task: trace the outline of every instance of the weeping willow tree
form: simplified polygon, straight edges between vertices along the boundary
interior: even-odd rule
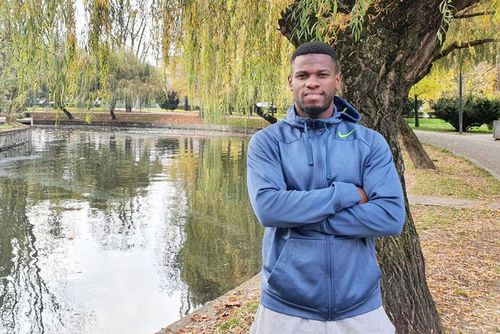
[[[288,69],[287,63],[291,47],[278,35],[276,30],[295,46],[310,40],[321,40],[335,46],[340,56],[344,84],[343,95],[355,105],[364,116],[364,124],[382,133],[390,145],[401,180],[404,185],[404,166],[399,142],[403,121],[401,111],[411,87],[428,74],[434,62],[442,58],[444,54],[486,41],[474,40],[458,43],[448,38],[449,28],[455,18],[471,14],[475,8],[486,8],[493,18],[493,27],[498,23],[500,1],[462,0],[424,0],[420,1],[366,0],[351,1],[333,0],[258,1],[246,0],[227,1],[184,1],[177,10],[181,15],[182,34],[170,34],[164,41],[163,49],[169,53],[182,50],[191,90],[211,117],[221,114],[232,107],[243,108],[251,101],[260,100],[283,102],[288,99],[283,87]],[[401,237],[381,239],[377,244],[380,263],[384,273],[382,284],[385,308],[400,333],[443,333],[443,328],[425,279],[425,267],[418,237],[405,194],[407,217]],[[180,42],[172,42],[170,36],[180,36]],[[498,28],[496,34],[490,42],[498,40]]]
[[[108,102],[112,119],[117,118],[113,112],[116,86],[111,75],[112,55],[118,54],[123,50],[130,52],[143,63],[152,44],[149,35],[152,1],[144,0],[127,1],[123,0],[66,0],[62,1],[50,0],[5,0],[0,2],[0,87],[2,91],[0,95],[0,111],[12,113],[22,111],[28,98],[41,97],[53,103],[56,109],[65,113],[68,118],[73,118],[67,106],[74,103],[91,107],[98,103]],[[76,20],[84,24],[83,31],[76,31]],[[77,7],[77,2],[83,5]],[[84,10],[77,11],[78,7]]]
[[[10,111],[19,111],[24,104],[28,94],[36,92],[42,87],[46,87],[48,91],[48,96],[54,103],[56,108],[62,111],[72,118],[71,114],[66,108],[66,103],[74,96],[76,89],[75,73],[76,61],[75,9],[73,1],[37,0],[18,1],[12,0],[5,0],[0,3],[0,14],[3,22],[0,32],[2,36],[2,45],[6,47],[3,54],[6,61],[4,62],[5,72],[9,72],[13,75],[15,83],[12,92]]]
[[[195,102],[200,104],[206,120],[212,121],[236,111],[247,114],[254,103],[263,101],[283,107],[290,99],[285,87],[288,70],[285,64],[293,46],[279,33],[277,22],[287,1],[268,1],[240,0],[238,1],[166,1],[156,4],[163,15],[157,17],[156,23],[163,33],[161,37],[163,57],[172,64],[183,68],[188,80],[188,94]],[[183,57],[174,57],[180,53]]]

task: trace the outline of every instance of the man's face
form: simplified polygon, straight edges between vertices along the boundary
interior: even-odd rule
[[[335,63],[329,55],[321,54],[306,54],[297,56],[293,62],[291,68],[292,72],[289,77],[288,83],[294,97],[296,111],[299,116],[307,118],[326,118],[331,117],[333,109],[333,99],[340,85],[340,75],[336,69]]]

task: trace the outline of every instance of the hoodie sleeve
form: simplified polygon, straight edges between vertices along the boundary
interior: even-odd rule
[[[279,153],[279,142],[262,132],[258,132],[251,139],[248,150],[247,169],[247,181],[250,200],[254,211],[260,223],[267,227],[297,227],[320,222],[326,219],[331,215],[359,203],[361,197],[353,184],[340,182],[336,182],[330,187],[305,191],[287,190]]]
[[[366,163],[363,175],[363,188],[369,198],[367,203],[356,205],[331,215],[320,223],[322,232],[337,235],[355,237],[374,237],[396,235],[401,233],[405,220],[405,212],[404,199],[400,180],[394,165],[392,154],[387,143],[383,137],[377,133],[374,142],[372,150]]]

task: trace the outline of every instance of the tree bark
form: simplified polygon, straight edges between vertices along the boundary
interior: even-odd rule
[[[417,232],[410,211],[404,184],[404,167],[399,140],[402,117],[400,111],[412,85],[416,83],[430,71],[433,61],[442,48],[436,36],[442,22],[442,15],[439,9],[441,0],[424,0],[420,1],[404,0],[399,1],[387,0],[371,1],[364,17],[363,28],[359,43],[353,40],[350,27],[329,36],[335,38],[333,44],[338,52],[344,83],[344,96],[363,114],[363,124],[381,133],[390,145],[405,193],[406,223],[401,236],[380,239],[377,244],[379,261],[384,274],[382,278],[382,291],[385,309],[396,327],[398,333],[443,333],[443,327],[425,279],[425,266]],[[292,20],[291,12],[299,10],[297,0],[284,11],[279,23],[281,32],[295,45],[314,39],[313,35],[305,36],[300,41],[293,32],[299,23]],[[455,13],[477,2],[477,0],[456,0],[451,2]],[[344,7],[353,2],[337,0]],[[309,24],[313,24],[316,18],[312,15],[309,20]]]
[[[113,96],[111,103],[110,104],[110,108],[109,110],[112,120],[116,120],[117,119],[116,115],[114,111],[116,106],[116,100]]]
[[[415,120],[415,128],[419,127],[419,117],[418,108],[419,110],[418,103],[418,97],[416,94],[414,97],[414,102]]]
[[[418,138],[413,131],[404,120],[402,117],[399,122],[399,127],[398,129],[404,146],[412,162],[417,169],[436,169],[436,166],[427,153],[424,149],[421,143]]]

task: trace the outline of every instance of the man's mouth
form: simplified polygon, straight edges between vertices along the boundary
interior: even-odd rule
[[[306,93],[304,96],[308,98],[319,98],[323,96],[323,94],[319,92],[312,93],[312,92],[310,93]]]

